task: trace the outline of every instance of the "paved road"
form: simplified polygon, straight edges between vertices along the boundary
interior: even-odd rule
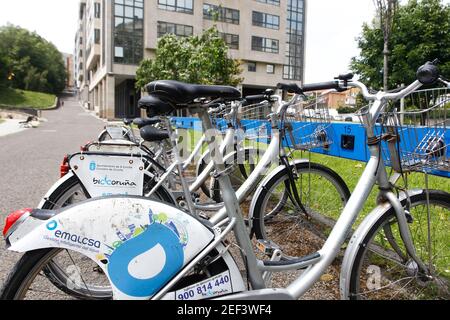
[[[82,144],[95,139],[103,127],[104,123],[83,110],[75,99],[69,98],[65,100],[64,107],[53,111],[44,111],[42,115],[49,122],[43,122],[39,128],[31,129],[0,138],[0,227],[3,231],[4,221],[7,214],[17,209],[36,206],[42,197],[59,177],[59,166],[65,154],[77,152]],[[0,238],[0,287],[11,268],[18,256],[5,250],[3,238]]]

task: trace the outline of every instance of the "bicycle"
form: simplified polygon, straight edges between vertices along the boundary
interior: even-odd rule
[[[392,191],[383,162],[379,138],[374,129],[377,118],[388,100],[396,100],[418,89],[424,84],[431,84],[438,80],[439,73],[433,64],[426,64],[419,69],[418,80],[398,93],[379,93],[373,96],[361,82],[347,80],[338,80],[328,83],[309,85],[299,88],[293,85],[279,86],[295,93],[295,99],[304,92],[318,88],[341,89],[354,86],[360,88],[366,98],[375,102],[363,116],[368,135],[371,158],[356,188],[322,249],[312,255],[287,261],[277,261],[280,252],[275,252],[270,261],[257,259],[234,192],[229,179],[224,173],[226,169],[222,153],[215,153],[214,161],[226,208],[227,222],[220,220],[222,228],[166,205],[141,198],[116,196],[88,201],[63,210],[59,213],[27,210],[10,216],[6,236],[11,250],[27,252],[8,279],[1,295],[2,298],[23,298],[42,267],[62,249],[72,250],[95,261],[111,284],[114,298],[163,299],[178,299],[182,300],[204,298],[239,299],[297,299],[312,286],[336,256],[370,191],[378,180],[382,204],[370,214],[358,228],[349,244],[344,261],[342,274],[351,273],[361,260],[361,255],[355,254],[367,249],[361,246],[361,241],[388,211],[396,217],[407,253],[417,264],[423,278],[433,280],[430,271],[415,253],[401,200]],[[215,132],[203,104],[190,103],[198,96],[233,99],[239,94],[232,88],[196,86],[164,81],[152,82],[153,90],[149,92],[169,101],[174,106],[189,103],[188,107],[200,115],[207,133],[207,139],[211,149],[218,147],[213,138]],[[243,256],[252,290],[246,291],[243,279],[230,255],[228,248],[221,243],[232,230]],[[265,281],[271,272],[306,269],[294,282],[284,289],[266,289]],[[93,243],[88,249],[77,249],[61,242],[57,246],[54,241],[65,232],[84,242]],[[143,226],[144,231],[122,234],[126,230],[133,229],[131,224]],[[102,245],[118,239],[122,237],[121,244],[116,248]],[[354,298],[357,294],[350,295],[343,289],[343,297]],[[346,288],[349,281],[344,276],[342,288]],[[447,194],[442,201],[448,205],[450,198]],[[80,221],[77,225],[67,223],[73,219]],[[48,241],[42,239],[42,235],[47,235]],[[201,290],[210,286],[213,290]],[[114,227],[109,222],[115,220]],[[173,94],[182,91],[182,95]]]

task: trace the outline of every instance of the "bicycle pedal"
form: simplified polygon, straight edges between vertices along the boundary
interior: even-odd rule
[[[258,250],[266,255],[271,256],[273,256],[273,254],[275,250],[280,250],[279,246],[277,244],[270,240],[258,239],[260,240],[257,240],[256,246]]]

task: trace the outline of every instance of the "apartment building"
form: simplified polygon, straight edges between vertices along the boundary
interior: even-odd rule
[[[63,53],[61,53],[63,57],[64,63],[66,70],[67,75],[66,84],[66,89],[72,89],[74,86],[74,78],[75,80],[74,71],[74,58],[73,54]]]
[[[86,1],[80,1],[79,8],[77,29],[75,37],[74,65],[74,81],[76,86],[78,90],[78,97],[85,107],[90,108],[89,103],[89,89],[87,75],[87,71],[85,63],[86,51],[85,41],[86,37]]]
[[[81,0],[79,22],[76,38],[76,78],[82,103],[88,108],[96,111],[101,117],[109,119],[141,116],[136,104],[141,95],[135,88],[135,76],[138,65],[142,59],[154,56],[158,38],[170,32],[178,36],[188,36],[198,34],[210,27],[216,25],[227,44],[232,57],[241,60],[244,80],[240,87],[244,95],[252,94],[266,88],[275,86],[278,82],[285,81],[302,83],[304,75],[304,66],[306,11],[306,0],[106,0]]]

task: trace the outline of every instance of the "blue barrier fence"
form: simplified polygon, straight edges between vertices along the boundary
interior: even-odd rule
[[[353,123],[336,123],[331,124],[327,129],[327,133],[331,142],[333,142],[326,148],[320,148],[312,149],[311,152],[342,158],[366,162],[369,160],[370,155],[367,146],[367,138],[365,130],[361,124]],[[175,117],[171,120],[176,127],[184,129],[190,129],[198,131],[202,130],[201,121],[197,118]],[[430,173],[434,175],[450,178],[450,172],[433,170]],[[254,129],[260,128],[263,121],[259,123],[253,120],[252,121],[252,125]],[[450,134],[447,129],[445,139],[445,143],[450,145]],[[293,123],[293,131],[295,132],[296,127],[302,126],[302,123]],[[267,131],[270,137],[270,125],[266,125]],[[450,148],[447,148],[447,158],[450,158]],[[288,144],[292,143],[288,137]],[[260,142],[266,142],[268,141],[260,140]],[[250,126],[247,131],[252,129]],[[425,128],[421,130],[425,132]],[[412,150],[415,146],[411,146]]]

